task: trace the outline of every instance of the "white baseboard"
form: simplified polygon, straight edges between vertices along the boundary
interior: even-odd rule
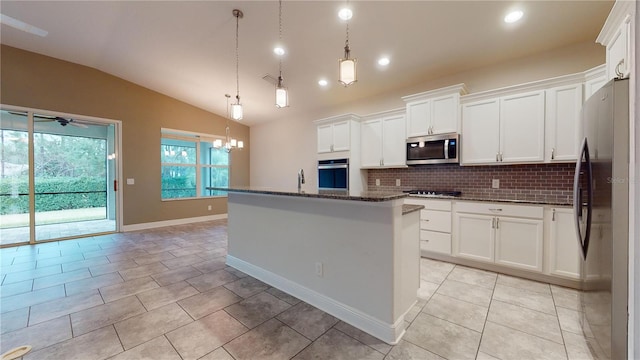
[[[121,227],[121,231],[124,232],[143,230],[155,228],[173,226],[200,222],[218,220],[227,218],[227,213],[221,214],[205,216],[161,221],[155,222],[143,223],[128,225],[124,225]]]
[[[405,332],[404,314],[394,324],[390,324],[373,317],[360,311],[317,292],[269,271],[227,254],[227,265],[235,268],[270,285],[296,297],[361,330],[389,344],[394,345],[398,343]]]

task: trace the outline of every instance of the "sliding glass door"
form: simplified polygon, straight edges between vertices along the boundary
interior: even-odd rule
[[[30,186],[29,169],[29,147],[28,114],[24,112],[16,112],[0,111],[0,245],[16,244],[29,242],[30,238],[29,228],[31,224],[29,209],[29,190]]]
[[[19,138],[27,141],[17,141],[13,144],[3,140],[3,151],[12,156],[2,156],[2,166],[8,169],[1,178],[2,184],[1,193],[3,204],[0,216],[1,245],[29,242],[48,241],[117,231],[117,172],[116,141],[117,125],[89,119],[63,117],[40,113],[24,113],[2,110],[3,129],[7,139]],[[22,167],[17,167],[18,157],[24,163]],[[23,119],[22,128],[17,125],[17,119]],[[12,199],[5,207],[5,198]],[[33,155],[29,162],[29,150]],[[28,124],[33,124],[30,132]]]

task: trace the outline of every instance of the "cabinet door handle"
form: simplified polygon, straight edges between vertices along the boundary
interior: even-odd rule
[[[499,153],[496,153],[496,162],[500,161],[499,160]]]
[[[551,155],[551,160],[554,160],[555,158],[555,148],[552,148]]]
[[[492,229],[495,228],[495,218],[492,218]]]
[[[500,152],[499,158],[500,156],[500,162],[504,161],[503,160],[503,154]]]
[[[496,227],[494,228],[499,229],[499,218],[495,218],[496,222]]]
[[[556,221],[555,220],[556,209],[553,209],[552,212],[552,221]]]

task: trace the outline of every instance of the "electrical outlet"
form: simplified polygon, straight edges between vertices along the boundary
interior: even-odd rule
[[[378,186],[380,186],[380,179],[376,179],[375,181],[375,185]]]
[[[499,184],[500,180],[498,179],[492,179],[492,188],[495,189],[499,189],[500,185]]]
[[[127,178],[126,181],[127,185],[134,185],[135,183],[135,179],[133,178]]]
[[[397,187],[401,186],[401,180],[400,179],[396,179],[396,186],[399,186]]]
[[[212,210],[212,206],[210,205],[208,205],[208,211],[211,211]]]
[[[323,266],[322,262],[316,262],[315,267],[315,272],[317,276],[322,277],[323,275]]]

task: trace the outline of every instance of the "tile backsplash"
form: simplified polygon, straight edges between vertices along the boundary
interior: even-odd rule
[[[463,196],[490,199],[550,201],[548,202],[571,203],[575,163],[563,163],[561,164],[503,165],[497,166],[460,166],[456,164],[427,165],[398,169],[369,169],[367,181],[369,190],[410,190],[414,189],[433,190],[461,191]],[[492,179],[499,179],[499,189],[492,189]],[[396,179],[400,179],[401,187],[396,186]],[[376,186],[376,179],[380,179],[380,186]]]

